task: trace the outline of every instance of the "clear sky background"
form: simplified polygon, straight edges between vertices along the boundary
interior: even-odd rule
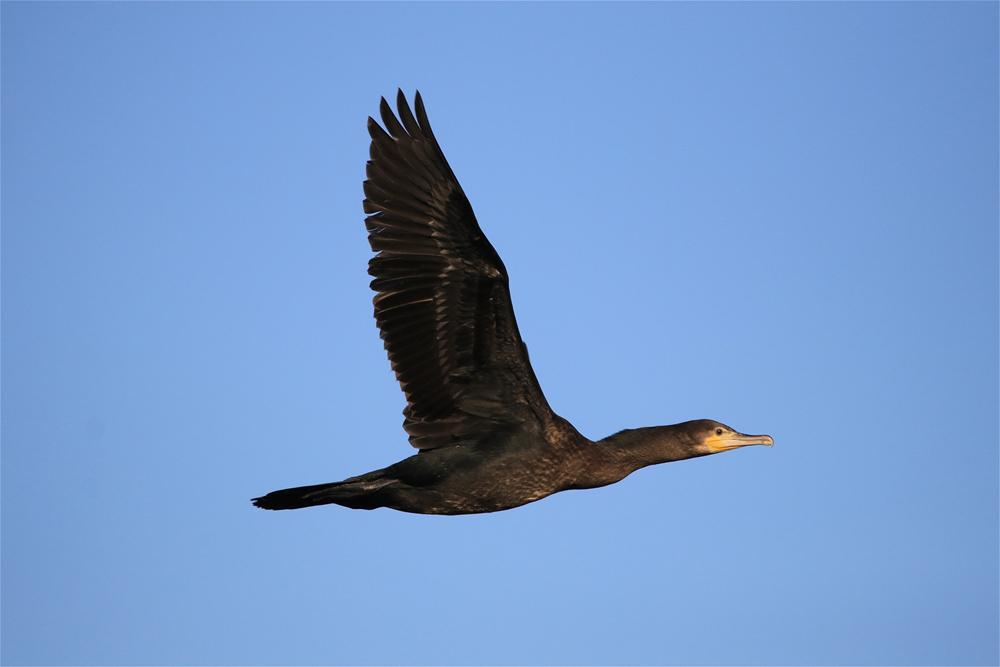
[[[998,3],[642,4],[34,4],[2,3],[2,661],[6,664],[996,664],[998,660]],[[386,466],[413,453],[401,429],[403,400],[373,324],[361,188],[368,151],[366,120],[398,88],[421,91],[440,144],[507,267],[521,331],[551,406],[592,439],[628,428],[712,417],[747,433],[770,433],[777,444],[646,469],[607,489],[567,493],[493,516],[438,517],[326,507],[279,513],[254,509],[249,498],[280,488],[333,481]]]

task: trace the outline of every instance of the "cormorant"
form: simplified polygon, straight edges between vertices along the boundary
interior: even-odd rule
[[[641,467],[707,455],[749,445],[774,445],[771,436],[745,435],[713,420],[696,420],[674,425],[624,430],[596,442],[589,440],[550,409],[532,369],[516,323],[503,262],[479,226],[471,206],[434,137],[419,92],[415,93],[415,118],[401,90],[397,93],[398,120],[383,97],[379,106],[385,130],[369,116],[368,129],[372,140],[364,185],[366,222],[374,257],[370,260],[375,318],[392,367],[407,399],[403,428],[419,453],[386,468],[338,482],[276,491],[252,501],[258,507],[277,511],[332,503],[356,509],[388,508],[423,514],[462,514],[492,512],[518,507],[564,490],[593,488],[615,483]]]

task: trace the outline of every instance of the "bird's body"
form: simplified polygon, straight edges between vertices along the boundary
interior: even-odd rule
[[[516,324],[504,264],[479,227],[471,207],[430,130],[418,92],[415,119],[401,91],[398,96],[399,121],[383,98],[380,111],[388,134],[369,118],[372,147],[364,193],[371,248],[378,253],[370,262],[376,319],[391,363],[407,399],[404,427],[419,453],[389,467],[339,482],[277,491],[253,500],[264,509],[290,509],[332,503],[358,509],[390,508],[408,512],[432,514],[462,514],[491,512],[514,508],[563,490],[593,488],[616,482],[643,466],[706,455],[751,444],[773,444],[769,436],[747,436],[711,420],[623,431],[599,441],[590,441],[551,410],[537,382]]]
[[[579,460],[574,454],[581,449],[582,441],[550,444],[535,433],[504,429],[475,443],[454,445],[423,451],[384,469],[346,480],[336,485],[320,485],[314,492],[303,497],[297,491],[292,498],[293,503],[323,504],[331,501],[361,510],[384,506],[403,511],[436,514],[461,514],[499,511],[528,503],[564,489],[570,480],[577,477],[574,463]]]

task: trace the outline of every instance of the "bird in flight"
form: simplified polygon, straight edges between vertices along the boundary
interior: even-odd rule
[[[493,512],[515,508],[564,490],[594,488],[616,483],[638,469],[651,465],[709,455],[750,445],[774,445],[770,435],[745,435],[719,422],[703,419],[672,425],[624,430],[597,441],[590,441],[550,408],[529,362],[527,350],[518,331],[503,262],[482,231],[469,202],[433,135],[419,92],[415,94],[415,117],[400,89],[397,96],[398,120],[383,97],[379,108],[385,130],[372,118],[367,123],[372,141],[364,185],[366,224],[374,257],[370,260],[375,318],[391,364],[407,400],[403,427],[418,453],[391,466],[339,482],[279,490],[252,500],[257,507],[279,511],[333,503],[358,510],[385,507],[406,512],[451,515]]]

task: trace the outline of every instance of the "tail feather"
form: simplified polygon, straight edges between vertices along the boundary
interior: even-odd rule
[[[292,488],[269,493],[262,497],[251,499],[254,505],[262,509],[275,510],[295,509],[326,504],[337,504],[356,509],[373,509],[383,505],[373,496],[380,490],[389,485],[393,484],[396,480],[384,478],[370,481],[350,480],[340,482]]]

